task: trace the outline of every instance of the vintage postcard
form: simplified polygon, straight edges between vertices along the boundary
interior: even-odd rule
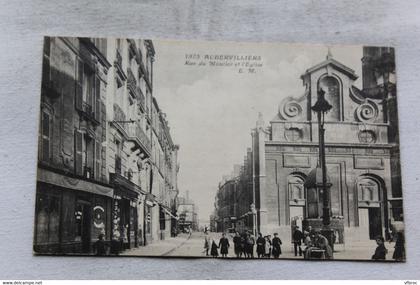
[[[396,79],[394,48],[386,47],[149,40],[142,39],[46,37],[44,41],[39,123],[39,142],[33,250],[35,254],[121,256],[146,256],[257,259],[405,261],[404,225],[399,146]]]

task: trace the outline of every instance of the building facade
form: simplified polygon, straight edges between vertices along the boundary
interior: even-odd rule
[[[190,197],[188,191],[187,191],[185,196],[177,196],[177,217],[178,215],[177,228],[178,232],[187,232],[190,230],[195,231],[199,231],[199,218],[198,214],[199,210],[198,207]]]
[[[303,94],[298,97],[287,97],[281,103],[277,113],[267,127],[261,115],[252,134],[252,147],[243,169],[243,178],[236,181],[238,185],[246,181],[251,182],[252,187],[237,186],[236,197],[244,196],[241,213],[235,214],[240,218],[246,210],[245,217],[252,215],[249,204],[255,202],[257,221],[244,220],[245,229],[251,230],[254,223],[263,234],[278,232],[283,240],[290,240],[293,227],[297,225],[304,228],[310,225],[315,228],[322,228],[322,189],[305,189],[304,183],[310,171],[319,165],[317,118],[310,109],[317,100],[317,91],[322,88],[326,92],[325,97],[333,107],[325,116],[325,133],[327,173],[332,184],[330,191],[330,213],[332,217],[332,226],[336,233],[336,243],[373,239],[379,235],[387,237],[394,221],[402,219],[401,188],[399,165],[397,134],[394,130],[396,109],[388,103],[396,98],[385,100],[382,95],[373,96],[353,85],[358,77],[352,69],[340,63],[328,54],[325,60],[305,71],[301,78],[305,87]],[[255,199],[249,197],[255,193]],[[365,49],[365,60],[368,53]]]
[[[156,53],[150,40],[70,38],[45,38],[42,83],[36,204],[34,246],[34,252],[93,253],[93,241],[102,233],[113,254],[125,249],[142,245],[167,237],[162,231],[170,231],[170,227],[160,221],[171,221],[171,217],[175,217],[176,197],[178,190],[176,178],[178,169],[177,155],[178,147],[172,143],[167,120],[163,120],[163,114],[160,109],[153,113],[153,106],[157,104],[153,94],[153,61]],[[163,134],[158,146],[154,141],[155,133]],[[165,149],[161,157],[154,154]],[[155,176],[160,172],[160,179]]]

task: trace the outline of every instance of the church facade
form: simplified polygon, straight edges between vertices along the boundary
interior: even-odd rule
[[[254,156],[256,202],[258,230],[264,233],[278,232],[286,240],[290,239],[291,229],[296,225],[304,228],[308,226],[322,227],[322,189],[305,189],[304,182],[311,170],[319,165],[318,138],[318,124],[316,114],[310,110],[317,99],[317,91],[322,88],[326,92],[325,97],[333,107],[325,116],[325,133],[327,174],[332,185],[330,189],[330,208],[332,219],[332,225],[337,235],[337,243],[347,242],[351,239],[373,239],[377,236],[387,236],[394,221],[402,218],[401,212],[397,217],[392,213],[399,213],[401,209],[393,209],[394,200],[400,201],[401,194],[401,183],[394,183],[392,179],[395,165],[399,165],[399,157],[392,156],[393,150],[398,149],[398,143],[388,137],[392,124],[384,99],[379,96],[372,96],[356,87],[354,83],[358,76],[354,71],[336,60],[329,53],[324,61],[306,70],[301,77],[305,89],[302,95],[297,97],[288,97],[281,102],[277,113],[267,128],[261,116],[253,133],[252,152]],[[237,213],[238,218],[244,213]],[[350,229],[352,234],[345,234]]]

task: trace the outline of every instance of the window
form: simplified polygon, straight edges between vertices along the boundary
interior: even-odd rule
[[[82,155],[83,153],[82,160],[82,164],[84,172],[84,176],[87,178],[93,178],[94,158],[94,141],[89,135],[85,134],[84,134],[82,142]]]
[[[39,155],[39,159],[45,162],[49,162],[50,161],[51,153],[51,117],[52,117],[49,112],[45,109],[43,109],[41,113],[40,139],[39,144],[40,150]]]
[[[42,194],[37,197],[36,214],[36,243],[38,244],[53,243],[57,243],[59,240],[59,225],[60,201],[59,197]]]
[[[307,198],[308,214],[308,218],[318,218],[319,216],[319,193],[318,189],[314,188],[309,188],[311,189],[307,189]]]
[[[50,66],[50,47],[51,49],[50,39],[49,37],[45,37],[44,39],[44,43],[43,62],[43,68],[42,81],[43,85],[49,86],[48,85],[51,79]]]
[[[304,198],[304,193],[303,182],[301,181],[289,181],[289,200],[303,200]]]
[[[100,79],[95,73],[93,69],[93,62],[92,67],[84,62],[80,59],[78,59],[78,67],[76,87],[75,98],[75,103],[76,109],[80,111],[85,118],[98,122],[100,122],[101,109],[100,86],[101,86]]]
[[[115,163],[115,173],[120,174],[121,174],[121,161],[122,145],[121,141],[117,140],[115,142],[116,146]]]
[[[151,234],[151,207],[146,206],[145,208],[146,212],[146,220],[145,231],[147,234]],[[181,218],[180,219],[181,221]]]
[[[133,170],[130,168],[127,172],[127,178],[130,182],[132,180],[133,176]]]
[[[334,77],[330,76],[326,76],[321,79],[319,83],[319,88],[322,88],[325,92],[325,98],[332,106],[331,110],[325,114],[325,121],[340,121],[341,109],[341,93],[339,81]]]
[[[98,148],[100,147],[98,143],[97,144],[92,136],[79,130],[75,130],[75,170],[76,174],[83,176],[90,179],[94,178],[95,159],[99,160],[101,157],[95,157],[95,147]],[[97,163],[97,169],[101,165]]]
[[[83,101],[88,107],[92,108],[93,104],[94,90],[94,73],[92,72],[85,66],[83,73],[83,87],[82,85],[83,91]]]
[[[359,201],[371,201],[371,202],[375,201],[379,201],[379,188],[378,183],[377,183],[373,180],[369,178],[365,178],[361,180],[360,180],[358,184],[358,195]]]

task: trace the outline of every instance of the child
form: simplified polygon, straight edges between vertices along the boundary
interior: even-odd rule
[[[387,250],[384,245],[384,239],[382,236],[378,236],[376,239],[377,247],[373,256],[372,257],[373,260],[385,260],[386,258]]]
[[[213,240],[212,239],[211,252],[212,257],[217,258],[218,256],[218,247],[215,241]]]

